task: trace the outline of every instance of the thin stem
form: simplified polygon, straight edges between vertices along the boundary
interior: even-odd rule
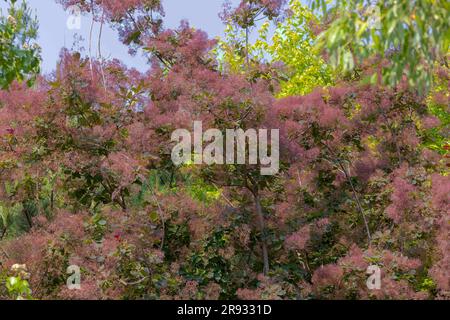
[[[102,34],[104,22],[104,12],[103,10],[101,21],[99,32],[98,43],[98,52],[100,63],[100,70],[101,70],[103,85],[106,93],[106,80],[104,71],[103,66],[103,59],[101,51],[101,44]]]
[[[366,216],[363,209],[358,195],[350,176],[349,175],[346,169],[338,159],[338,162],[341,167],[341,168],[345,175],[347,180],[349,183],[351,187],[353,195],[357,204],[359,210],[362,216],[365,226],[368,238],[369,244],[370,246],[371,240],[371,234]]]
[[[93,81],[93,73],[92,54],[92,40],[93,30],[95,18],[94,13],[93,3],[91,0],[91,4],[92,18],[90,27],[89,38],[89,58],[90,66],[91,78]]]
[[[160,247],[161,251],[164,247],[165,235],[165,219],[163,210],[157,198],[152,186],[150,185],[149,185],[152,196],[157,205],[158,209],[158,212],[161,220],[162,226],[162,233],[163,231]]]
[[[249,29],[247,26],[245,30],[246,34],[246,40],[245,38],[246,46],[246,60],[247,70],[249,67]]]
[[[322,143],[332,155],[336,160],[340,168],[344,174],[351,187],[353,196],[364,222],[365,227],[368,238],[368,242],[370,246],[371,243],[371,234],[367,219],[365,214],[361,203],[357,192],[351,179],[350,175],[345,167],[342,163],[340,159],[334,153],[331,149],[326,143],[322,142]]]
[[[260,200],[260,198],[257,192],[254,193],[255,208],[258,220],[260,230],[261,234],[261,242],[263,258],[263,273],[266,277],[268,275],[270,266],[269,265],[268,247],[267,244],[266,231],[264,217]]]

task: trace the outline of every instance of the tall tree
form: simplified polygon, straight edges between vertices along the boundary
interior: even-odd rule
[[[432,85],[432,78],[433,72],[439,64],[447,65],[448,53],[450,41],[450,21],[448,17],[450,10],[450,3],[445,0],[416,0],[406,1],[390,0],[382,1],[360,0],[339,0],[330,2],[325,0],[311,0],[312,8],[317,9],[321,12],[325,25],[325,29],[320,38],[319,46],[330,53],[333,66],[341,68],[345,72],[352,70],[368,58],[379,58],[379,64],[382,71],[382,78],[383,82],[392,86],[398,85],[404,76],[410,86],[423,92],[429,90]],[[372,82],[376,81],[377,73],[372,74]]]
[[[18,5],[16,0],[4,0],[9,6],[5,14],[1,13],[0,18],[0,53],[0,87],[4,89],[8,87],[14,80],[25,81],[31,86],[36,76],[40,71],[40,47],[34,42],[37,36],[38,24],[36,18],[32,16],[32,12],[25,1]]]

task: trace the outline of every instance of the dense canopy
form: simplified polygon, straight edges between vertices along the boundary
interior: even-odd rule
[[[396,11],[380,4],[382,31],[372,30],[364,21],[355,23],[357,30],[349,29],[349,19],[360,19],[368,1],[336,1],[335,7],[318,10],[294,0],[242,0],[236,8],[226,3],[220,17],[224,21],[225,37],[211,40],[206,33],[182,21],[176,30],[164,26],[164,0],[56,0],[66,8],[75,5],[100,23],[112,25],[133,54],[144,53],[148,59],[148,70],[136,70],[115,59],[97,59],[63,47],[55,71],[47,75],[38,74],[39,47],[24,45],[35,38],[35,30],[22,21],[31,19],[25,8],[0,19],[0,136],[0,299],[450,299],[450,258],[448,249],[450,225],[449,130],[448,1],[408,1]],[[274,175],[262,175],[259,164],[173,164],[171,133],[178,129],[192,130],[195,121],[201,121],[204,129],[279,129],[280,170]],[[381,285],[374,289],[367,285],[368,270],[375,265],[381,270]],[[67,280],[73,272],[81,272],[81,286],[73,290]],[[337,9],[350,2],[349,17]],[[429,35],[412,36],[418,29]],[[344,57],[345,62],[336,64],[336,57]]]

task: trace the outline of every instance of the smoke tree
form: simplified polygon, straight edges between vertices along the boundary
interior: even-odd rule
[[[375,63],[379,57],[369,57],[357,63],[358,77],[328,71],[329,57],[308,49],[314,47],[316,30],[327,24],[293,1],[289,4],[292,12],[285,16],[284,1],[244,1],[236,8],[225,6],[225,22],[244,33],[218,42],[184,21],[175,30],[164,27],[162,4],[155,0],[103,1],[58,1],[65,6],[76,5],[103,23],[110,23],[133,52],[141,50],[148,56],[149,70],[132,70],[117,60],[96,60],[63,48],[54,73],[39,77],[32,88],[14,81],[8,89],[0,92],[0,297],[11,299],[343,299],[449,299],[448,215],[450,182],[448,178],[448,69],[444,64],[433,69],[433,85],[427,98],[417,93],[406,78],[393,87],[378,83],[364,83],[358,80],[380,71]],[[177,129],[192,130],[194,122],[202,121],[203,131],[214,128],[223,133],[228,129],[280,129],[280,171],[274,176],[261,175],[261,165],[239,164],[189,163],[177,166],[171,161],[171,134]],[[256,43],[251,43],[248,33],[260,17],[277,24],[272,43],[264,27]],[[68,266],[79,266],[83,276],[80,291],[67,288]],[[366,284],[368,268],[376,266],[381,269],[381,289],[371,290]]]

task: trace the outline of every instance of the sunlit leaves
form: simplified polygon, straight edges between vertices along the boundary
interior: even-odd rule
[[[276,22],[274,26],[267,20],[259,27],[256,40],[252,43],[246,43],[246,32],[232,24],[227,24],[225,32],[225,38],[219,43],[218,54],[219,61],[223,64],[224,71],[240,73],[246,70],[246,64],[265,63],[278,68],[278,79],[280,83],[279,97],[294,95],[303,95],[309,93],[315,88],[332,84],[332,71],[320,54],[314,47],[316,37],[312,29],[318,26],[319,20],[310,10],[297,1],[291,0],[288,7],[289,13],[283,21]]]
[[[337,1],[327,5],[324,0],[312,0],[313,8],[322,7],[321,13],[330,21],[325,32],[320,37],[319,47],[326,50],[331,54],[333,65],[337,68],[341,68],[344,72],[352,70],[357,64],[361,64],[363,60],[373,56],[386,59],[388,63],[383,66],[382,76],[384,83],[394,86],[398,84],[402,78],[407,77],[410,87],[422,92],[428,90],[432,85],[432,76],[435,62],[440,63],[444,60],[449,48],[450,38],[450,23],[448,17],[450,9],[450,2],[443,0],[406,1],[389,0],[375,3],[363,0]]]
[[[33,42],[37,35],[38,25],[36,19],[32,17],[32,12],[24,1],[21,5],[16,5],[16,1],[11,0],[9,9],[7,10],[6,15],[2,12],[0,16],[0,88],[7,88],[14,80],[25,81],[31,86],[35,77],[40,72],[40,48]]]
[[[303,6],[297,1],[291,1],[289,7],[290,13],[286,20],[276,26],[273,37],[269,39],[269,32],[267,28],[261,29],[262,41],[255,43],[255,49],[263,51],[259,57],[268,57],[272,63],[280,62],[284,65],[285,73],[285,77],[281,82],[280,97],[295,95],[303,95],[311,92],[314,88],[326,86],[332,84],[332,77],[331,70],[319,54],[314,48],[315,36],[312,30],[313,25],[318,23],[317,19],[307,8]]]

